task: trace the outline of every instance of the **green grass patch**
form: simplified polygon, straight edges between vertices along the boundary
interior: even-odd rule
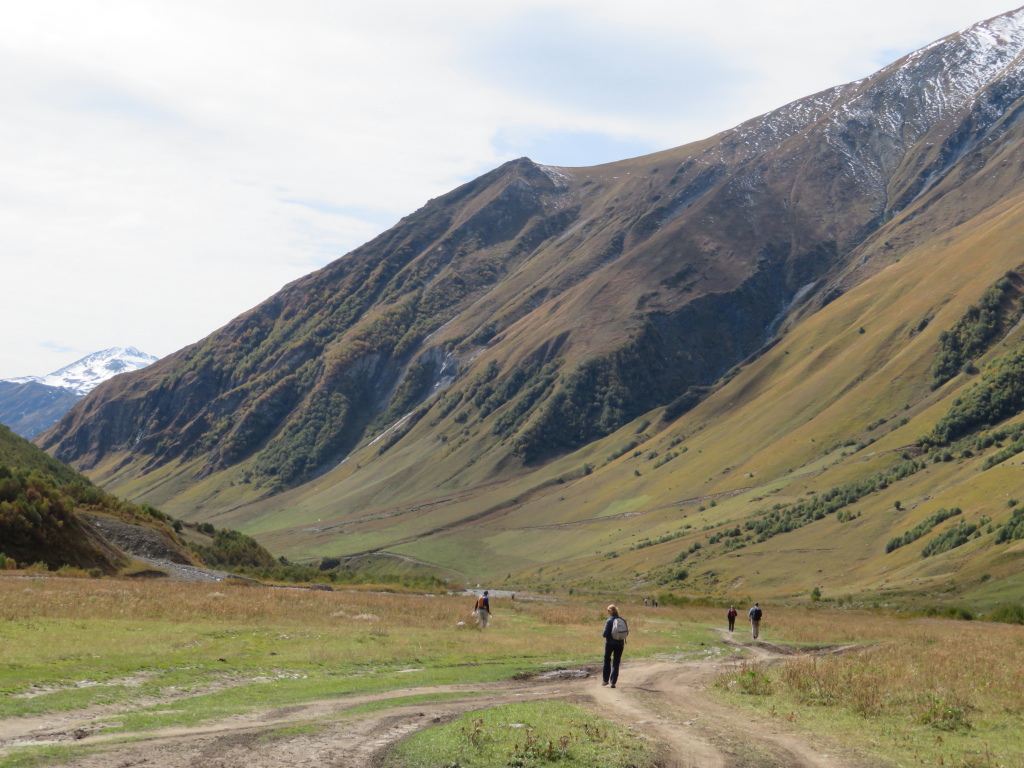
[[[128,689],[124,686],[94,686],[90,687],[62,689],[25,699],[0,699],[0,718],[28,716],[54,711],[63,711],[81,709],[92,706],[108,705],[127,700]]]
[[[449,724],[424,731],[400,743],[383,762],[384,768],[474,768],[552,766],[587,768],[643,768],[654,765],[655,751],[651,744],[632,735],[627,728],[597,717],[579,706],[557,701],[546,701],[508,705],[466,714]]]
[[[0,768],[34,768],[59,764],[66,764],[75,758],[79,758],[91,752],[97,751],[96,747],[48,745],[43,746],[19,748],[7,755],[0,756]]]

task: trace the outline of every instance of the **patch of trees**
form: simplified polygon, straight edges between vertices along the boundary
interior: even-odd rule
[[[429,393],[437,371],[436,365],[430,364],[413,363],[408,368],[402,381],[397,388],[386,410],[374,420],[374,425],[371,430],[387,425],[409,412],[414,406],[425,398]]]
[[[665,421],[672,421],[691,410],[710,394],[712,387],[695,386],[689,388],[681,395],[669,403],[664,410],[661,418]]]
[[[932,389],[937,388],[954,377],[1007,333],[1024,314],[1024,306],[1020,300],[1021,292],[1021,276],[1014,270],[985,291],[977,305],[970,305],[951,330],[941,332],[939,338],[939,350],[931,367]]]
[[[208,545],[193,544],[192,549],[207,566],[229,570],[235,570],[245,567],[251,568],[274,567],[280,564],[272,554],[254,539],[238,531],[229,529],[215,530],[212,543]]]
[[[918,440],[923,447],[947,445],[953,441],[1017,415],[1024,409],[1024,350],[1016,350],[1005,357],[992,361],[980,380],[954,400],[946,415],[941,418],[929,434]]]
[[[913,528],[896,537],[891,538],[886,546],[886,553],[890,553],[923,537],[939,524],[951,518],[962,514],[962,510],[955,507],[951,509],[940,509]]]
[[[1014,510],[1009,520],[999,526],[996,530],[995,543],[998,544],[1024,539],[1024,508],[1019,508]]]
[[[686,536],[689,532],[690,527],[688,524],[685,528],[675,532],[663,535],[653,539],[649,538],[642,539],[636,544],[630,547],[630,551],[637,550],[649,547],[654,546]]]
[[[925,462],[911,459],[869,477],[832,488],[807,500],[792,504],[776,504],[771,509],[759,511],[760,516],[744,522],[744,529],[753,533],[759,543],[778,535],[792,531],[837,512],[871,493],[885,488],[925,468]],[[731,548],[738,548],[734,542]]]
[[[927,557],[945,552],[965,544],[974,535],[979,531],[976,524],[960,521],[957,525],[931,539],[922,550],[922,557]]]
[[[421,420],[428,410],[426,405],[412,412],[405,421],[397,425],[386,435],[377,451],[377,455],[382,455],[410,432],[415,425]]]

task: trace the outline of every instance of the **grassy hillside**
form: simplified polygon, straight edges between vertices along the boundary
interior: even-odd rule
[[[274,550],[299,559],[383,550],[463,574],[471,580],[503,580],[540,586],[619,587],[692,593],[807,595],[817,586],[825,596],[866,595],[871,601],[948,599],[988,605],[1024,595],[1020,564],[1024,546],[1016,539],[996,540],[1015,512],[1007,502],[1024,496],[1015,456],[991,466],[992,458],[1015,443],[1016,406],[965,428],[972,447],[926,437],[978,388],[985,389],[1024,343],[1024,330],[1016,324],[1024,234],[1021,201],[1016,198],[938,238],[924,238],[899,259],[789,329],[771,349],[736,371],[702,403],[672,421],[656,409],[583,449],[534,467],[503,466],[491,448],[503,439],[494,429],[504,413],[439,395],[396,444],[368,443],[332,472],[273,499],[225,510],[232,491],[200,484],[177,497],[199,518],[252,533]],[[936,363],[948,358],[948,338],[972,332],[986,298],[1003,285],[1006,301],[992,333],[948,381],[936,381]],[[884,546],[944,508],[963,511],[908,545],[887,553]],[[925,558],[921,552],[932,540],[961,524],[980,527],[961,545]],[[836,507],[828,491],[850,497],[850,503]],[[462,421],[445,418],[445,412],[467,414]]]
[[[0,555],[6,568],[42,563],[52,571],[66,566],[106,574],[114,573],[130,563],[124,553],[109,543],[90,525],[83,520],[83,513],[95,514],[158,529],[172,548],[177,540],[166,515],[149,506],[127,503],[103,491],[77,472],[41,451],[0,424]],[[179,541],[177,545],[184,562],[192,562]]]

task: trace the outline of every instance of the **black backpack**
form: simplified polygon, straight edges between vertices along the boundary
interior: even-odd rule
[[[755,621],[760,621],[762,617],[762,611],[759,607],[755,607],[752,614],[752,619]]]

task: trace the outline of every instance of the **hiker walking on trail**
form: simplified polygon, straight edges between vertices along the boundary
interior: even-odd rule
[[[727,613],[728,627],[729,633],[734,631],[735,620],[739,612],[731,605]]]
[[[753,639],[757,639],[759,635],[759,626],[763,613],[757,602],[756,601],[749,611],[749,619],[750,619],[752,635]]]
[[[490,617],[488,590],[484,590],[482,594],[477,599],[475,608],[476,620],[477,626],[482,629],[486,628]]]
[[[609,605],[607,609],[609,617],[606,621],[602,635],[605,639],[605,645],[603,667],[603,680],[602,685],[610,685],[611,689],[616,687],[621,659],[627,635],[629,631],[627,623],[619,614],[616,605]]]

